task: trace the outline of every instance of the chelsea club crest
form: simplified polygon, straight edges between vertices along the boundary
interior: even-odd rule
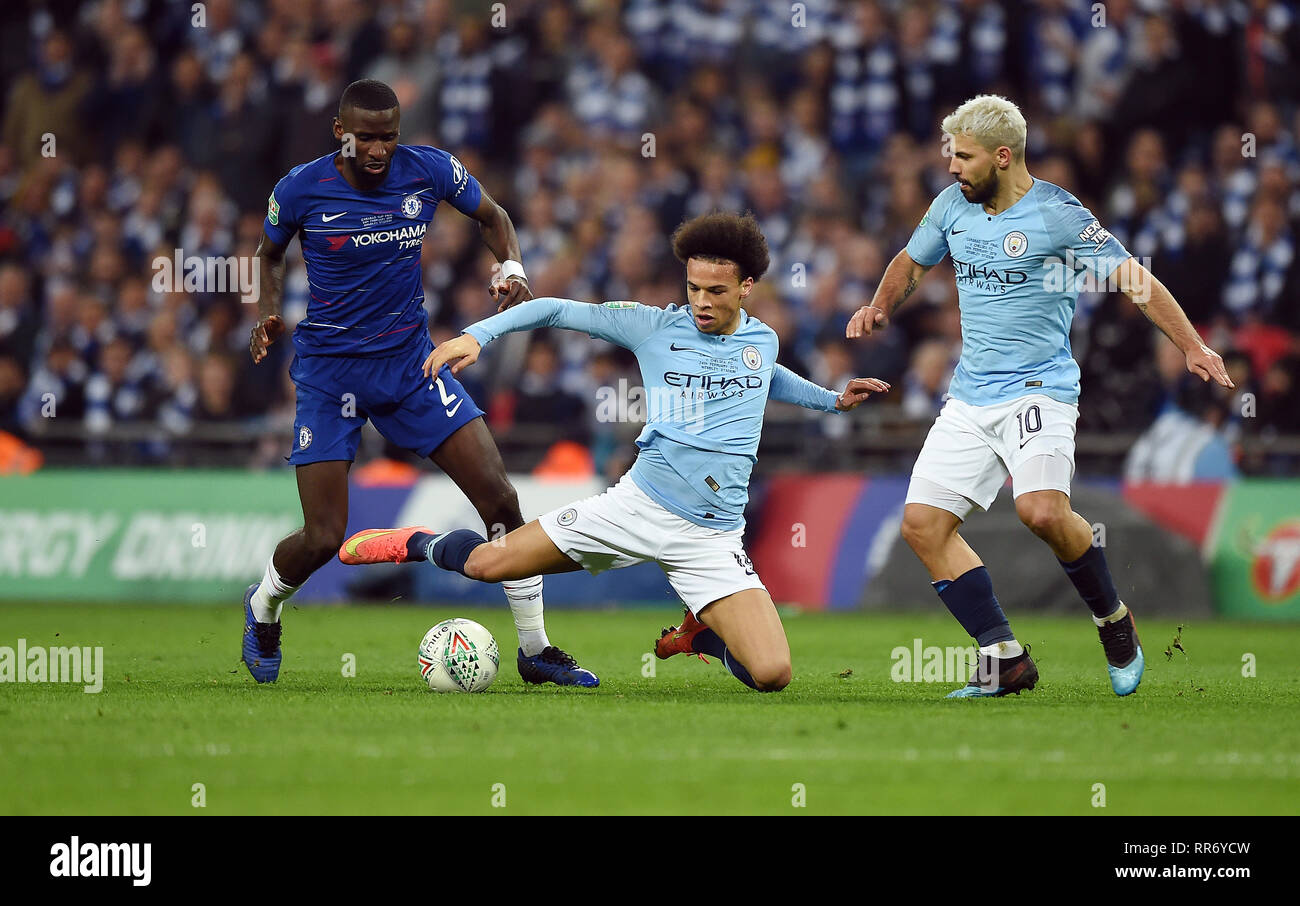
[[[401,205],[402,214],[409,219],[413,219],[418,216],[422,208],[422,202],[418,195],[409,195],[404,198]]]

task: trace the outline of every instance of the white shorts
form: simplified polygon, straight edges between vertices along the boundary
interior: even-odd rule
[[[604,493],[552,511],[538,518],[542,528],[559,549],[592,574],[653,561],[662,568],[675,592],[694,614],[716,600],[749,588],[765,589],[742,546],[743,529],[721,531],[697,525],[670,512],[646,495],[627,474],[617,484]]]
[[[913,469],[906,502],[926,504],[950,511],[963,520],[975,506],[987,510],[1010,474],[1013,480],[1013,496],[1040,490],[1058,490],[1069,496],[1074,467],[1075,435],[1078,410],[1076,405],[1064,403],[1038,393],[991,406],[972,406],[951,397],[941,411],[929,433]]]

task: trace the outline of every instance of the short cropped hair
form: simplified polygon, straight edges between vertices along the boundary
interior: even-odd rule
[[[972,137],[988,150],[993,151],[1002,146],[1010,148],[1016,161],[1024,158],[1027,128],[1025,119],[1017,105],[1008,99],[994,95],[980,95],[967,100],[942,121],[941,128],[944,133],[953,135],[966,134]]]
[[[722,211],[698,216],[679,225],[671,239],[674,254],[684,265],[691,257],[717,262],[731,262],[736,265],[741,282],[750,277],[757,281],[768,269],[770,261],[768,245],[752,213],[748,212],[742,215]]]
[[[370,79],[362,79],[351,83],[345,89],[340,99],[339,106],[340,117],[345,109],[350,107],[363,110],[382,111],[398,107],[399,103],[396,94],[390,86],[381,81]]]

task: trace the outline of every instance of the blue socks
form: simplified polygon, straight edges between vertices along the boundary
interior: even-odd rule
[[[721,660],[725,668],[742,683],[751,688],[758,689],[750,674],[743,664],[730,654],[721,638],[711,629],[703,629],[693,639],[693,650],[703,654],[710,655]]]
[[[414,532],[407,542],[407,562],[421,562],[428,560],[428,546],[436,540],[437,535],[423,532]]]
[[[1095,617],[1102,619],[1114,613],[1120,606],[1118,595],[1102,549],[1091,545],[1083,556],[1072,562],[1058,561]]]
[[[981,648],[1001,642],[1015,640],[1009,624],[993,592],[992,583],[986,568],[982,564],[951,581],[943,580],[932,583],[946,606],[962,626]]]
[[[464,567],[470,555],[475,548],[488,542],[484,537],[469,529],[460,529],[437,536],[432,544],[428,545],[427,556],[434,564],[445,570],[458,572],[464,576]]]

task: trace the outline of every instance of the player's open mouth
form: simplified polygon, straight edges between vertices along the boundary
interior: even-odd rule
[[[376,162],[372,161],[367,163],[364,168],[369,172],[376,173],[382,172],[386,169],[387,164],[383,162]]]
[[[695,320],[699,329],[704,329],[711,326],[715,320],[712,316],[703,314],[695,314]]]

